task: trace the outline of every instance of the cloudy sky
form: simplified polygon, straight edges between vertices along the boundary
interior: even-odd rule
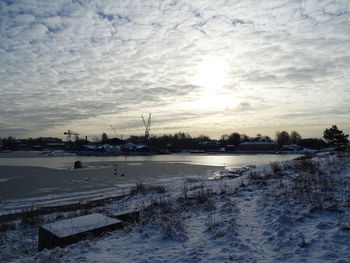
[[[350,133],[350,14],[349,1],[303,0],[208,0],[54,0],[0,0],[0,136],[14,135],[18,137],[58,136],[63,138],[63,131],[71,129],[88,136],[99,135],[104,131],[113,136],[112,124],[118,134],[143,134],[141,115],[152,113],[152,135],[185,131],[193,135],[207,134],[215,138],[222,134],[237,131],[251,135],[258,133],[273,135],[276,130],[296,130],[305,136],[320,136],[325,128],[333,124]]]

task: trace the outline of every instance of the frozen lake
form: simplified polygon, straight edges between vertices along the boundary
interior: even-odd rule
[[[171,154],[167,155],[135,156],[129,156],[126,158],[123,156],[113,156],[109,157],[91,156],[47,157],[23,158],[0,158],[0,166],[32,166],[59,169],[68,169],[72,168],[75,161],[80,160],[83,164],[88,163],[93,163],[95,168],[104,167],[108,167],[110,163],[121,162],[125,163],[142,162],[158,162],[177,163],[198,165],[221,166],[232,168],[237,168],[249,165],[258,165],[273,162],[293,159],[299,156],[295,154]]]
[[[300,155],[256,154],[237,155],[233,154],[178,154],[164,155],[117,157],[94,157],[82,156],[48,157],[40,156],[36,153],[22,153],[18,152],[11,156],[2,155],[0,159],[0,207],[15,206],[25,206],[34,200],[49,200],[67,198],[80,200],[83,196],[99,195],[111,192],[115,193],[118,189],[123,192],[124,187],[128,185],[143,182],[157,183],[163,180],[172,180],[172,178],[182,178],[196,176],[207,178],[224,167],[231,168],[237,168],[249,165],[258,165],[287,160],[295,158]],[[83,169],[73,169],[73,163],[78,160],[82,161]],[[21,201],[9,203],[9,199],[17,199]],[[24,155],[25,154],[26,158],[17,158]],[[29,201],[24,203],[23,198]]]

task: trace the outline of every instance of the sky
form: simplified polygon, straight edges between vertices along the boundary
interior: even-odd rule
[[[321,137],[324,129],[334,124],[350,134],[350,1],[296,0],[224,0],[93,0],[0,0],[0,137],[12,135],[18,138],[46,136],[64,137],[63,133],[69,129],[79,132],[83,136],[96,136],[104,132],[113,137],[112,125],[118,135],[141,135],[144,131],[141,115],[147,118],[152,113],[151,134],[159,135],[183,131],[194,135],[205,134],[214,138],[236,131],[253,136],[258,133],[273,136],[277,130],[296,130],[304,137]]]

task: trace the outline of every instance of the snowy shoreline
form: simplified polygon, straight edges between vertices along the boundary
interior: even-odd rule
[[[155,186],[151,184],[136,187],[132,194],[98,207],[73,213],[57,213],[2,226],[2,237],[0,241],[0,261],[15,262],[152,262],[328,262],[346,263],[350,257],[350,174],[349,153],[319,154],[312,159],[308,157],[293,161],[280,162],[247,171],[240,177],[205,180],[201,178],[184,178]],[[132,209],[141,210],[142,219],[140,224],[93,239],[79,242],[68,247],[36,252],[37,239],[36,226],[39,223],[54,221],[60,218],[74,217],[80,213],[90,213],[99,212],[107,215]]]

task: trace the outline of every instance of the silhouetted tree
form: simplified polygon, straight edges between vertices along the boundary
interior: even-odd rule
[[[172,140],[173,148],[177,150],[182,149],[194,149],[198,144],[199,143],[194,141],[190,135],[190,134],[183,132],[178,132],[176,133],[175,133]]]
[[[222,135],[219,141],[220,141],[221,145],[226,145],[229,139],[229,135],[225,134],[223,135]]]
[[[241,135],[239,133],[235,132],[229,135],[228,143],[232,144],[236,146],[238,146],[240,143]]]
[[[256,135],[253,139],[254,142],[261,142],[262,140],[262,135],[259,133],[257,134]]]
[[[240,141],[241,143],[244,142],[250,141],[251,139],[248,135],[244,134],[241,134],[240,137]]]
[[[283,131],[281,132],[277,131],[276,134],[276,140],[278,144],[282,146],[283,145],[289,145],[291,140],[290,141],[290,136],[288,132],[287,131]]]
[[[339,146],[339,147],[347,145],[349,141],[348,139],[349,135],[343,133],[343,131],[338,129],[336,125],[334,125],[328,129],[325,130],[323,134],[323,138],[325,139],[328,144],[335,146]]]
[[[208,141],[210,140],[210,137],[206,135],[202,135],[204,134],[198,136],[198,138],[199,140]]]
[[[270,137],[265,135],[264,137],[263,135],[259,133],[257,134],[256,135],[253,139],[250,139],[255,142],[270,142],[272,141]]]
[[[266,135],[261,137],[261,141],[266,142],[272,142],[272,139],[268,136]]]
[[[17,138],[10,136],[6,138],[3,138],[2,140],[2,144],[5,149],[14,150],[18,149],[17,148],[16,139]]]
[[[101,143],[104,144],[108,143],[108,137],[106,133],[102,133],[101,139]]]
[[[183,132],[179,132],[174,134],[175,139],[180,140],[186,140],[191,139],[191,138],[190,134]]]
[[[300,142],[302,138],[300,134],[298,132],[294,131],[292,131],[290,135],[290,143],[293,144],[299,144],[299,142]]]

